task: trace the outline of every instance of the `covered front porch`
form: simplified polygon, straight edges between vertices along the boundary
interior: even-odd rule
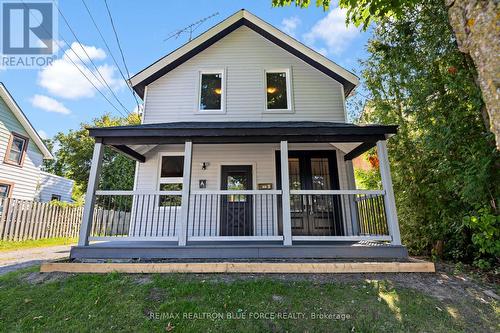
[[[380,258],[406,258],[407,252],[401,244],[387,154],[386,139],[396,133],[396,126],[367,126],[322,122],[192,122],[142,125],[91,129],[90,133],[96,140],[79,243],[71,252],[71,257],[76,259],[95,258]],[[97,190],[104,146],[108,146],[125,154],[138,162],[133,192]],[[352,159],[376,145],[383,188],[379,190],[359,190],[355,187]]]

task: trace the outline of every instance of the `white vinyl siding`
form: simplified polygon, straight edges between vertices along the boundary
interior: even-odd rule
[[[155,123],[179,121],[301,121],[322,121],[345,122],[344,102],[342,85],[333,79],[246,27],[239,28],[148,86],[145,107],[143,123]],[[224,113],[205,114],[198,112],[199,90],[199,71],[225,68],[225,98]],[[291,93],[293,113],[276,113],[266,112],[265,69],[290,68]]]
[[[62,177],[45,172],[41,172],[39,186],[39,193],[38,197],[41,202],[46,202],[51,200],[52,195],[60,196],[60,201],[71,202],[71,196],[74,182],[72,180]]]
[[[0,180],[5,180],[14,183],[12,198],[28,200],[33,200],[36,196],[38,180],[40,174],[40,170],[43,160],[42,153],[30,138],[23,166],[21,167],[4,163],[4,160],[11,132],[15,132],[28,137],[29,135],[2,99],[0,97]]]

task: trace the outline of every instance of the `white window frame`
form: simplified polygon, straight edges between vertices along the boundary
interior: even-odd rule
[[[218,114],[225,113],[226,86],[225,73],[225,69],[209,69],[205,70],[200,70],[198,73],[198,83],[197,100],[196,113],[201,114]],[[200,108],[201,104],[201,95],[202,75],[205,74],[221,74],[221,87],[222,91],[221,96],[221,109],[214,109],[208,110]]]
[[[157,187],[159,191],[160,189],[160,185],[163,184],[172,184],[183,183],[183,177],[161,177],[161,175],[162,161],[164,156],[184,156],[184,152],[161,152],[163,153],[159,153],[158,172],[158,182]]]
[[[294,111],[293,104],[293,100],[291,76],[291,68],[270,68],[264,70],[264,76],[263,83],[264,81],[265,106],[264,108],[266,113],[293,113]],[[267,73],[281,73],[285,72],[286,76],[287,101],[287,109],[268,109],[267,90]]]

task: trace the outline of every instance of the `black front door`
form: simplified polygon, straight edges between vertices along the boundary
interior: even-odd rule
[[[342,221],[340,197],[332,195],[308,194],[306,195],[291,195],[291,211],[292,235],[303,236],[339,236],[344,235],[344,231]],[[289,178],[291,190],[339,190],[337,162],[335,151],[289,151]],[[278,181],[280,181],[281,175],[279,164],[279,156],[277,156],[278,172]]]
[[[234,195],[221,195],[221,202],[220,231],[220,236],[249,236],[253,235],[252,206],[252,195],[232,194]],[[244,165],[239,165],[235,166],[221,166],[221,190],[252,190],[252,166]]]

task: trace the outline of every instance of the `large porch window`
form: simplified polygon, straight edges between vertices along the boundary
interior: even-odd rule
[[[159,191],[182,191],[184,160],[184,155],[181,153],[165,153],[161,155],[160,164]],[[181,206],[181,196],[165,195],[160,195],[159,200],[159,207],[174,206]]]

